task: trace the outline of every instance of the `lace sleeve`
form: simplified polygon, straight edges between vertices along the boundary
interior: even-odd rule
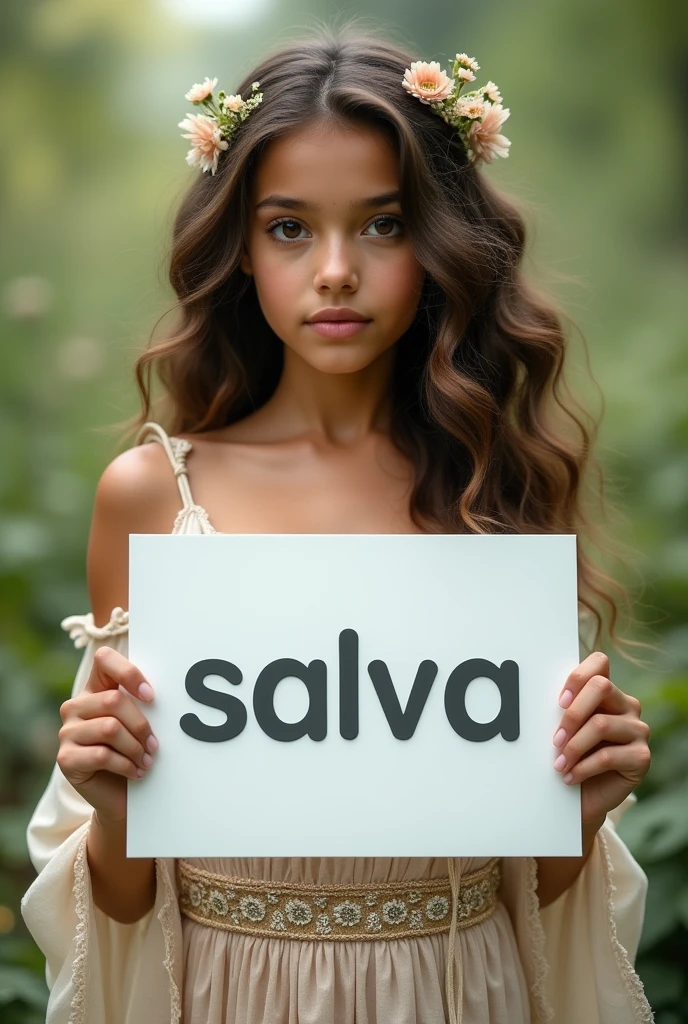
[[[118,606],[112,610],[109,622],[102,627],[96,627],[92,611],[82,615],[77,614],[66,617],[61,623],[61,628],[68,632],[73,641],[76,648],[84,648],[90,640],[102,641],[128,634],[129,622],[129,613]]]
[[[89,1024],[93,1021],[116,1021],[120,1024],[178,1024],[181,1017],[181,925],[176,890],[174,860],[156,859],[156,901],[150,912],[137,922],[125,925],[106,916],[93,902],[87,854],[87,842],[93,808],[68,782],[56,762],[46,788],[37,805],[27,828],[28,853],[38,875],[22,898],[21,910],[25,923],[46,960],[46,980],[50,993],[45,1024]],[[128,613],[115,607],[106,626],[96,627],[91,614],[68,616],[61,624],[83,653],[71,691],[72,697],[82,691],[88,681],[96,649],[105,644],[128,655]]]

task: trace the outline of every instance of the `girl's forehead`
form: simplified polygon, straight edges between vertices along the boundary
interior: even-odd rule
[[[388,138],[372,126],[362,125],[329,126],[311,125],[272,140],[264,149],[255,176],[255,193],[257,203],[272,193],[301,198],[312,198],[313,205],[337,198],[345,203],[356,197],[397,190],[399,186],[398,156]]]

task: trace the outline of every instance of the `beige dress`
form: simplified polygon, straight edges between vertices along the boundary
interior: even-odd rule
[[[46,959],[46,980],[51,991],[46,1024],[333,1024],[441,1024],[448,1019],[445,980],[448,933],[375,941],[306,941],[235,933],[196,922],[180,913],[174,859],[156,858],[157,892],[154,907],[134,925],[116,922],[94,906],[85,845],[93,809],[67,782],[57,765],[28,825],[27,843],[38,876],[22,899],[22,916]],[[455,1009],[463,1024],[647,1024],[654,1019],[633,964],[642,926],[647,878],[615,831],[615,822],[636,799],[631,795],[605,822],[578,880],[554,903],[540,911],[536,898],[537,868],[535,858],[501,858],[502,881],[497,908],[491,918],[457,932],[456,960],[461,972],[463,995]],[[189,864],[232,877],[324,884],[421,880],[448,874],[446,858],[392,858],[218,859],[190,859]],[[85,687],[97,647],[104,644],[128,654],[128,613],[116,607],[108,623],[97,628],[91,613],[68,616],[61,624],[84,652],[73,683],[73,696]],[[216,534],[204,509],[193,502],[184,466],[191,442],[170,437],[156,424],[147,424],[136,441],[156,440],[163,444],[175,470],[183,503],[171,532]],[[487,862],[473,858],[455,862],[463,875]],[[581,636],[581,658],[588,652]]]

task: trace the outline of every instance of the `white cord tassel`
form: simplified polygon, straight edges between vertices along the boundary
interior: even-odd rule
[[[449,1012],[449,1024],[461,1024],[462,1020],[463,988],[463,975],[461,949],[461,943],[457,944],[458,904],[458,896],[460,887],[461,871],[460,863],[457,877],[455,862],[453,858],[448,858],[447,863],[452,897],[451,920],[448,948],[446,982],[445,986]],[[455,995],[455,959],[458,959],[458,993]]]

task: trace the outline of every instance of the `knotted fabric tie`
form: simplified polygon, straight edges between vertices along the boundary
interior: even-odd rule
[[[457,925],[458,899],[461,877],[461,867],[457,873],[454,858],[447,858],[447,865],[452,897],[451,922],[449,934],[445,990],[447,998],[449,1014],[449,1024],[461,1024],[462,1020],[463,988],[463,976],[461,946],[460,941],[457,945]],[[458,992],[455,992],[455,973],[458,965]]]

